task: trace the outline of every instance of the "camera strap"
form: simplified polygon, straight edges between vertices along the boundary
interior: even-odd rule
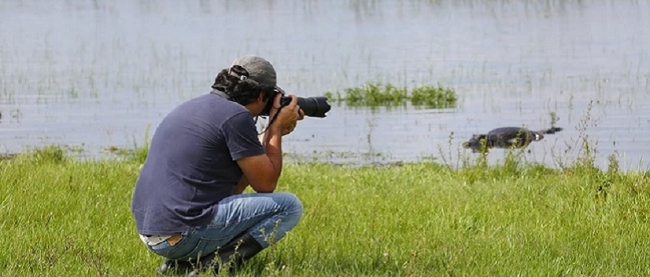
[[[284,106],[281,105],[277,110],[273,117],[272,116],[268,122],[268,126],[269,126],[274,123],[280,112]],[[267,128],[268,130],[268,127]]]

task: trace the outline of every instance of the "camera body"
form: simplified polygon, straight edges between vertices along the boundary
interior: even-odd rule
[[[327,97],[321,96],[317,97],[305,97],[307,98],[298,97],[298,105],[304,113],[305,116],[322,118],[326,117],[326,114],[331,108],[330,104],[327,101]],[[277,95],[277,94],[281,94],[280,103],[281,106],[285,106],[289,105],[291,101],[291,97],[287,96],[284,91],[275,88],[271,95],[267,104],[263,110],[260,114],[262,116],[268,116],[273,105],[273,101]]]

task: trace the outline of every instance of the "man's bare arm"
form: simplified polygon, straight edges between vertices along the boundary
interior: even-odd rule
[[[248,187],[249,183],[248,178],[247,180],[246,176],[242,176],[242,177],[238,183],[236,185],[233,190],[233,194],[242,194],[247,187]]]
[[[273,192],[276,188],[279,177],[281,173],[282,165],[282,154],[281,141],[282,135],[280,127],[271,125],[266,131],[263,137],[263,145],[265,149],[265,154],[247,157],[237,160],[238,164],[242,170],[250,185],[257,193],[268,193]]]
[[[272,109],[270,117],[274,118],[276,110],[278,113],[274,123],[267,127],[262,138],[262,145],[265,150],[265,154],[247,157],[236,160],[239,166],[248,180],[251,187],[258,193],[273,192],[276,188],[282,169],[282,136],[291,133],[294,129],[297,121],[303,114],[297,104],[297,97],[294,95],[290,95],[292,99],[290,103],[284,107],[281,111]],[[274,107],[280,108],[280,95],[276,95]]]

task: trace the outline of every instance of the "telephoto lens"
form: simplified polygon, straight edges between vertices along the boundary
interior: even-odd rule
[[[298,105],[303,111],[305,116],[322,118],[326,117],[326,113],[332,108],[327,101],[327,97],[320,96],[318,97],[305,97],[307,98],[298,97]],[[284,106],[289,105],[291,98],[287,96],[282,96],[280,104]]]

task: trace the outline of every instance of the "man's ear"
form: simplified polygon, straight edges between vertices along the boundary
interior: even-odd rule
[[[257,99],[255,100],[259,103],[262,103],[264,98],[264,93],[263,91],[261,92],[260,93]]]

